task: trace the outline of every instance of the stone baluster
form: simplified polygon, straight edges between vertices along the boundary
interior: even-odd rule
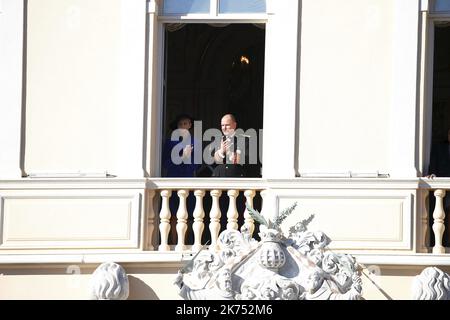
[[[203,198],[205,194],[205,190],[195,190],[194,194],[196,199],[195,209],[193,213],[194,221],[193,225],[194,239],[194,244],[192,248],[193,251],[197,251],[201,249],[202,246],[201,241],[204,228],[204,223],[203,221],[205,214],[203,207]]]
[[[435,245],[432,252],[435,254],[445,253],[445,249],[442,244],[442,240],[445,228],[444,221],[445,217],[445,213],[443,204],[443,200],[447,191],[440,189],[433,191],[436,198],[436,202],[433,214],[434,221],[432,227],[434,233],[435,241]]]
[[[239,191],[237,190],[228,190],[227,194],[229,198],[229,204],[227,214],[227,219],[228,221],[227,226],[227,230],[238,230],[238,222],[237,224],[239,214],[238,213],[236,203],[236,199],[239,195]]]
[[[146,238],[146,242],[145,246],[147,250],[153,250],[155,249],[153,245],[153,236],[155,219],[156,215],[154,211],[153,202],[155,191],[153,190],[147,190],[147,225]]]
[[[429,229],[428,225],[429,219],[429,205],[428,207],[429,190],[424,190],[424,191],[420,193],[420,208],[421,216],[420,218],[421,222],[421,226],[419,234],[419,241],[418,248],[420,252],[426,253],[428,252],[429,244]]]
[[[255,228],[254,221],[251,217],[247,208],[246,208],[244,212],[244,220],[245,218],[244,224],[241,228],[241,231],[245,226],[249,231],[250,235],[252,235],[254,231]],[[256,194],[255,190],[247,190],[243,193],[246,199],[246,204],[248,204],[252,209],[253,207],[253,198],[254,198]]]
[[[171,214],[169,204],[169,198],[171,197],[172,191],[170,190],[162,190],[161,193],[162,201],[161,210],[159,216],[160,218],[160,222],[159,226],[161,242],[159,246],[159,251],[170,251],[170,247],[168,244],[168,238],[170,230],[170,222]]]
[[[186,203],[186,199],[189,193],[189,190],[180,190],[177,192],[179,199],[179,204],[176,216],[177,216],[177,223],[176,227],[178,240],[176,247],[175,246],[175,251],[182,251],[186,250],[185,237],[187,229],[187,225],[188,213]]]
[[[220,190],[211,190],[212,204],[210,212],[210,223],[209,227],[211,236],[211,247],[213,248],[217,248],[217,241],[220,230],[220,223],[221,213],[219,204],[219,200],[222,193],[222,191]]]

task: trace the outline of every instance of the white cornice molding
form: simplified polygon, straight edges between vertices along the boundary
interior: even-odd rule
[[[0,254],[0,265],[11,264],[25,264],[29,265],[42,264],[95,264],[102,263],[108,261],[115,261],[119,263],[181,263],[190,257],[190,255],[177,252],[165,252],[151,251],[153,252],[131,253],[104,253],[66,254],[56,254],[52,253],[44,254]]]
[[[192,179],[180,178],[149,178],[147,181],[147,187],[151,189],[227,189],[263,189],[267,187],[265,180],[256,178],[245,179],[233,178],[222,178],[218,179],[210,178],[196,178]]]
[[[177,252],[165,252],[151,251],[153,252],[129,253],[108,253],[60,254],[51,253],[45,254],[0,254],[0,265],[27,265],[31,267],[35,266],[40,268],[44,265],[79,264],[96,264],[108,261],[114,261],[118,263],[137,264],[135,265],[148,264],[155,267],[160,267],[163,265],[169,267],[177,267],[192,259],[193,252],[188,252],[183,253]],[[346,251],[354,256],[357,262],[366,266],[371,265],[404,267],[435,266],[450,266],[450,254],[401,254],[397,253],[385,254],[355,254],[350,251]]]
[[[358,263],[368,265],[375,265],[398,266],[427,266],[431,265],[440,266],[450,266],[450,254],[411,254],[407,255],[393,254],[353,254],[353,255]]]
[[[211,178],[197,178],[193,179],[179,178],[62,178],[23,178],[21,179],[0,179],[0,190],[54,189],[168,189],[224,189],[222,190],[237,189],[241,190],[248,189],[366,189],[450,189],[450,178],[436,178],[432,179],[422,178],[399,179],[387,178],[305,178],[283,179],[268,179],[250,178],[246,179],[232,178],[223,178],[219,179]]]
[[[419,186],[419,178],[407,179],[375,178],[305,178],[283,179],[239,179],[234,178],[226,179],[199,178],[193,179],[171,178],[150,178],[148,181],[148,188],[153,189],[220,189],[309,189],[328,189],[332,188],[341,189],[352,189],[356,188],[365,189],[417,189]],[[450,189],[450,178],[448,185]]]
[[[214,189],[220,189],[224,190],[237,189],[241,190],[250,189],[360,189],[417,189],[421,188],[428,189],[450,189],[450,179],[446,178],[437,178],[433,179],[419,178],[404,179],[382,178],[304,178],[282,179],[268,179],[250,178],[246,179],[232,178],[223,178],[219,179],[211,178],[198,178],[192,179],[178,178],[68,178],[25,178],[21,179],[0,179],[0,190],[56,189],[170,189],[205,189],[209,190]]]
[[[146,179],[144,178],[129,179],[125,178],[44,178],[25,178],[21,179],[0,179],[0,190],[25,189],[101,189],[144,189],[146,185]]]
[[[419,184],[419,179],[402,179],[380,178],[298,178],[294,179],[272,179],[266,180],[267,185],[274,189],[417,189]]]
[[[426,179],[426,178],[420,180],[420,188],[431,189],[450,189],[450,178],[442,178]]]

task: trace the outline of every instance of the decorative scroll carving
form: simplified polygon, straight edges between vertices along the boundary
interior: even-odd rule
[[[92,300],[127,300],[129,293],[129,284],[128,277],[123,267],[116,263],[112,262],[104,262],[93,272],[90,284],[90,296]]]
[[[422,271],[420,275],[416,276],[413,281],[412,290],[412,295],[414,300],[450,300],[450,275],[435,267],[427,267]]]
[[[236,230],[226,230],[221,233],[217,241],[217,248],[212,246],[207,250],[201,252],[194,261],[192,271],[188,272],[183,271],[178,273],[175,283],[180,287],[180,295],[185,299],[229,299],[262,300],[284,300],[347,299],[354,300],[362,298],[362,290],[359,266],[351,255],[333,253],[327,247],[331,240],[322,232],[309,232],[306,227],[312,217],[291,228],[287,239],[282,233],[278,223],[269,222],[260,233],[261,241],[257,241],[251,237],[249,228],[243,228],[242,233]],[[255,221],[264,221],[256,217]]]

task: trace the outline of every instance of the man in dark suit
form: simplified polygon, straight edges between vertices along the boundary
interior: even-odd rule
[[[214,161],[218,164],[214,170],[212,176],[215,177],[244,177],[245,173],[242,164],[241,154],[243,150],[240,150],[238,140],[235,134],[237,123],[235,117],[231,114],[225,114],[221,120],[221,130],[223,134],[220,147],[214,154]]]

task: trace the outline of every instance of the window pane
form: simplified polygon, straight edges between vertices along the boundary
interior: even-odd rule
[[[266,1],[264,0],[220,0],[219,5],[219,13],[266,13]]]
[[[448,0],[436,0],[435,3],[434,7],[434,11],[450,11],[450,1]]]
[[[164,0],[163,7],[163,14],[178,14],[199,13],[209,13],[210,9],[210,0]]]

